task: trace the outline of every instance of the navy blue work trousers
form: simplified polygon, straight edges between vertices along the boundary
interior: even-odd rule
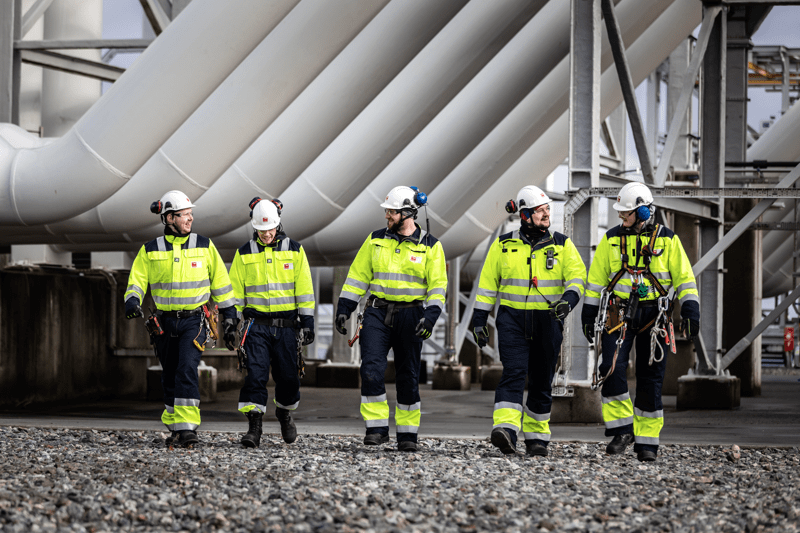
[[[606,398],[622,395],[629,392],[626,374],[629,361],[629,355],[635,343],[636,353],[635,365],[636,389],[634,407],[647,412],[662,411],[663,407],[661,395],[669,349],[663,337],[658,337],[664,356],[660,362],[649,363],[651,348],[651,332],[652,326],[642,329],[657,317],[659,310],[655,307],[640,307],[629,324],[622,344],[618,353],[614,371],[604,382],[601,389],[602,396]],[[617,341],[621,334],[621,329],[611,333],[604,333],[602,339],[603,358],[599,370],[603,377],[611,367]],[[633,433],[633,424],[628,424],[614,428],[606,428],[605,436]],[[634,451],[648,450],[657,452],[658,446],[635,443]],[[661,355],[657,350],[657,358]]]
[[[161,324],[164,334],[154,337],[157,355],[162,368],[162,374],[161,378],[165,408],[169,412],[173,411],[177,397],[183,406],[189,401],[195,400],[198,407],[200,400],[198,369],[202,353],[194,344],[194,339],[202,346],[205,342],[207,333],[202,323],[202,313],[185,318],[177,318],[161,315],[157,317]],[[196,429],[192,427],[176,426],[177,429]]]
[[[423,306],[395,309],[391,327],[384,325],[387,309],[370,307],[365,310],[362,330],[360,335],[361,361],[360,373],[362,382],[361,396],[380,396],[386,393],[385,374],[389,349],[393,349],[396,377],[397,403],[411,405],[420,401],[419,388],[419,375],[423,340],[415,334],[416,326],[424,314]],[[417,433],[397,433],[398,442],[417,440]],[[367,434],[374,433],[388,434],[390,428],[386,427],[367,428]]]
[[[265,413],[268,398],[267,383],[269,381],[270,365],[275,383],[275,403],[280,408],[291,410],[297,409],[300,397],[300,382],[297,366],[297,345],[296,330],[291,328],[268,326],[253,323],[245,340],[245,347],[248,357],[248,370],[244,385],[239,394],[239,410],[245,412],[252,409],[253,404],[261,413]]]
[[[553,318],[549,310],[533,310],[523,311],[501,306],[498,312],[496,323],[498,331],[500,359],[503,365],[502,375],[495,392],[495,404],[505,402],[522,405],[526,375],[528,379],[528,395],[525,404],[530,411],[537,414],[550,413],[552,404],[552,382],[563,337],[562,325]],[[509,432],[513,442],[516,446],[516,433]],[[547,445],[546,441],[535,440],[538,444]]]

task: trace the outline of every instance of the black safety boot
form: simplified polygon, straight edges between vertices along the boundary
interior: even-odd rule
[[[173,445],[182,447],[187,448],[191,448],[200,441],[199,440],[194,430],[183,430],[178,432],[178,435],[175,441],[173,441]]]
[[[637,453],[637,459],[642,462],[652,462],[656,461],[657,456],[655,452],[648,450],[642,450]]]
[[[508,433],[502,428],[493,428],[490,437],[492,445],[500,449],[503,454],[515,454],[516,452],[515,447]]]
[[[416,442],[412,441],[403,441],[398,443],[398,451],[405,452],[416,452],[418,448]],[[387,439],[388,441],[388,436]]]
[[[607,454],[613,455],[622,454],[625,450],[634,440],[633,434],[629,434],[615,435],[612,440],[607,446],[606,450]]]
[[[276,410],[276,416],[280,422],[282,439],[287,443],[293,443],[297,437],[297,432],[296,427],[289,410],[283,409],[278,407]]]
[[[255,410],[251,410],[246,413],[248,420],[248,432],[241,438],[241,443],[244,447],[251,448],[259,447],[262,433],[262,425],[263,413],[259,412]]]
[[[165,439],[165,443],[167,447],[169,447],[173,446],[175,442],[179,435],[179,431],[171,431],[171,435]]]
[[[526,443],[526,451],[527,455],[532,456],[538,456],[545,457],[548,455],[548,451],[547,447],[539,443],[532,442],[530,443]]]
[[[384,444],[389,442],[389,436],[385,434],[379,433],[373,433],[371,434],[367,434],[364,438],[363,444],[368,445],[377,445]]]

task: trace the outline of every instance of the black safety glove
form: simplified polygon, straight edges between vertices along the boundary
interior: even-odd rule
[[[683,334],[686,339],[693,340],[699,335],[700,325],[698,319],[688,318],[683,318],[681,325],[681,330]]]
[[[549,304],[550,309],[550,313],[553,318],[559,322],[563,322],[571,310],[570,305],[566,300],[560,299]]]
[[[236,329],[238,320],[231,318],[224,319],[222,324],[223,328],[223,340],[225,345],[228,350],[233,351],[236,349]]]
[[[313,329],[307,328],[303,328],[301,331],[302,339],[301,346],[305,346],[313,343],[315,338],[315,333]]]
[[[582,328],[584,336],[590,344],[594,343],[594,323],[584,323]]]
[[[415,335],[423,339],[423,340],[427,339],[431,336],[433,328],[433,324],[428,320],[422,316],[415,329]]]
[[[125,311],[127,319],[133,319],[139,317],[144,317],[143,311],[139,304],[138,300],[135,298],[129,298],[125,303]]]
[[[340,314],[336,316],[335,324],[336,330],[343,335],[347,335],[347,330],[345,326],[348,319],[348,316],[344,314]]]
[[[488,329],[485,325],[481,327],[474,327],[473,332],[477,345],[481,348],[485,347],[488,343],[489,339],[488,333]]]

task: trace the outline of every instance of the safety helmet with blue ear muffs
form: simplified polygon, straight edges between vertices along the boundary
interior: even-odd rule
[[[653,197],[651,191],[645,184],[638,182],[630,182],[623,186],[618,194],[617,201],[612,205],[613,209],[620,212],[635,211],[637,221],[642,221],[646,222],[652,218],[655,212],[655,206],[653,206]]]
[[[416,187],[403,186],[399,186],[392,189],[387,195],[384,202],[379,205],[385,209],[393,209],[399,212],[406,211],[410,211],[409,215],[416,219],[418,208],[427,205],[427,196]]]

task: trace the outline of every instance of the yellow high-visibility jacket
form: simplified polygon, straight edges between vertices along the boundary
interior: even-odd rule
[[[499,296],[501,306],[520,311],[549,309],[550,304],[560,299],[565,299],[573,309],[583,294],[586,281],[586,267],[572,241],[560,232],[548,233],[532,246],[524,234],[517,230],[500,236],[493,243],[482,268],[476,300],[473,327],[482,327]]]
[[[230,276],[236,301],[236,309],[243,312],[247,318],[267,314],[273,317],[295,316],[295,312],[300,315],[304,327],[313,328],[315,300],[310,268],[306,254],[300,243],[292,240],[282,233],[278,233],[273,244],[264,247],[255,237],[236,251],[231,267]]]
[[[403,302],[424,301],[425,317],[434,325],[444,306],[447,285],[446,260],[440,241],[417,226],[415,232],[410,237],[402,237],[383,229],[371,233],[360,249],[350,268],[340,296],[337,314],[341,312],[348,315],[356,308],[359,301],[368,290],[375,296],[386,300]]]
[[[600,293],[623,267],[622,253],[627,253],[629,267],[639,269],[645,268],[645,259],[641,252],[643,246],[648,245],[651,239],[653,228],[648,226],[641,234],[625,234],[626,250],[621,250],[621,226],[616,226],[605,233],[598,246],[589,270],[588,283],[584,307],[594,306],[595,314],[600,302]],[[653,247],[653,255],[650,260],[649,269],[666,292],[674,286],[676,295],[684,308],[697,310],[697,316],[686,315],[682,312],[683,317],[699,319],[699,301],[696,283],[691,264],[678,236],[670,229],[660,225]],[[633,281],[632,275],[626,271],[613,288],[613,293],[623,299],[630,298]],[[647,287],[647,293],[641,300],[656,300],[660,295],[650,280],[645,277],[643,282]],[[695,304],[686,305],[689,301]]]
[[[128,285],[125,295],[125,301],[135,297],[141,305],[149,285],[156,307],[162,311],[192,310],[207,302],[211,295],[221,309],[230,308],[230,314],[236,314],[233,310],[234,296],[227,270],[214,244],[206,237],[192,233],[183,237],[169,235],[161,236],[143,245],[136,257],[130,272]]]

